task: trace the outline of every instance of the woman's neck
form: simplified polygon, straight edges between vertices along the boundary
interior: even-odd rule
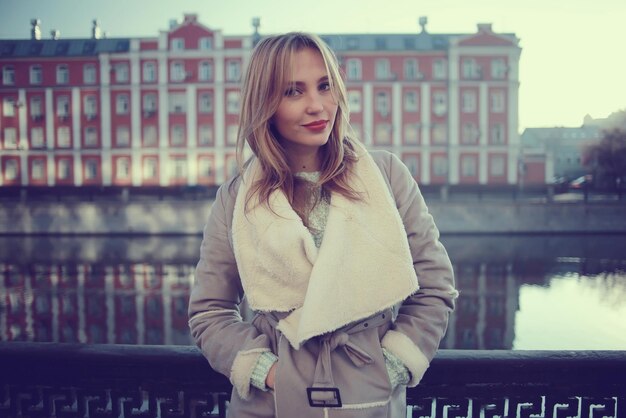
[[[288,163],[292,173],[303,172],[314,172],[320,170],[319,152],[319,148],[312,150],[305,150],[308,152],[288,152],[287,159],[288,159]]]

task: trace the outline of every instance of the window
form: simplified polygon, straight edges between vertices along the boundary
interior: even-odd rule
[[[404,95],[404,107],[405,111],[410,112],[417,112],[419,108],[419,99],[418,92],[416,91],[406,91]]]
[[[491,77],[494,79],[505,79],[507,75],[507,66],[504,58],[496,58],[491,60]]]
[[[130,157],[118,157],[115,162],[116,166],[115,165],[116,171],[116,178],[123,180],[130,179]]]
[[[171,128],[171,145],[174,146],[180,146],[184,145],[185,141],[185,129],[184,125],[180,124],[174,124]]]
[[[3,100],[3,116],[7,117],[11,117],[15,116],[15,98],[11,97],[4,97]]]
[[[130,130],[128,126],[124,125],[121,125],[116,128],[115,143],[115,147],[130,147]]]
[[[41,96],[33,96],[30,100],[30,114],[33,120],[40,120],[42,116],[43,112],[43,101]]]
[[[156,112],[157,108],[157,98],[156,94],[152,93],[148,93],[143,96],[143,101],[142,105],[144,114],[144,116],[148,117],[151,116]]]
[[[31,174],[31,178],[34,180],[44,180],[45,178],[45,160],[39,159],[34,159],[33,161],[32,159]]]
[[[360,80],[362,77],[362,68],[360,59],[348,59],[346,62],[346,74],[347,80]]]
[[[447,174],[448,170],[448,164],[447,157],[442,155],[435,155],[433,158],[433,174],[436,176],[444,176]]]
[[[157,127],[154,125],[145,125],[143,128],[143,146],[146,147],[153,147],[157,145]]]
[[[446,79],[447,68],[446,61],[443,59],[435,59],[433,62],[433,78],[437,80],[441,80]]]
[[[237,142],[238,129],[238,125],[228,125],[227,129],[227,133],[226,144],[230,146],[235,146]]]
[[[144,157],[143,164],[143,178],[146,180],[153,179],[157,179],[158,170],[157,172],[158,166],[158,158],[154,156]]]
[[[213,47],[213,42],[212,38],[208,37],[201,37],[199,40],[199,49],[202,50],[211,50]]]
[[[433,95],[433,113],[438,116],[443,116],[447,111],[447,97],[446,92],[442,91],[436,91]]]
[[[239,112],[239,108],[240,92],[238,91],[231,91],[227,93],[227,113],[230,114],[236,114]]]
[[[478,141],[479,133],[476,124],[471,122],[463,123],[461,142],[465,144],[476,144]]]
[[[44,146],[44,131],[42,127],[33,127],[31,130],[31,142],[30,146],[33,148],[43,148]]]
[[[182,180],[187,178],[187,159],[184,157],[178,156],[170,158],[170,178],[173,179]]]
[[[349,108],[351,113],[357,113],[361,112],[361,91],[351,90],[348,93]]]
[[[378,92],[376,95],[376,110],[380,115],[384,117],[388,116],[390,111],[389,94],[386,92]]]
[[[62,96],[57,96],[57,116],[61,118],[67,118],[69,115],[69,96],[65,95],[60,95]]]
[[[70,146],[70,130],[68,126],[61,126],[57,128],[57,144],[59,148],[69,148]]]
[[[231,60],[227,61],[227,67],[226,80],[229,81],[234,82],[238,82],[240,81],[241,73],[241,65],[240,61],[236,60]]]
[[[98,178],[99,164],[97,159],[92,158],[88,158],[86,159],[85,160],[85,179],[88,180],[94,180]]]
[[[42,69],[41,65],[33,65],[31,66],[30,67],[29,78],[30,84],[32,84],[37,85],[42,83]]]
[[[204,92],[200,94],[198,101],[198,109],[199,113],[211,113],[213,110],[213,105],[212,94],[208,92]]]
[[[68,84],[69,82],[69,70],[67,65],[65,64],[59,64],[61,65],[57,65],[56,72],[56,83],[59,84]]]
[[[93,64],[85,64],[83,67],[83,82],[86,84],[95,84],[96,82],[96,66]]]
[[[18,177],[18,161],[15,159],[7,159],[9,160],[5,160],[5,171],[4,175],[6,181],[12,181],[17,179]]]
[[[86,118],[90,119],[94,118],[97,114],[97,100],[95,95],[85,95],[84,98],[84,114],[88,117]]]
[[[418,61],[415,59],[404,59],[404,78],[407,80],[413,80],[421,78],[421,74],[418,69]]]
[[[420,126],[415,123],[409,123],[404,125],[404,143],[407,145],[418,145],[419,141]]]
[[[375,63],[375,76],[377,80],[386,80],[390,79],[390,64],[388,59],[377,59]]]
[[[436,145],[446,144],[447,142],[447,126],[444,124],[435,124],[433,125],[432,134],[432,143]]]
[[[198,73],[198,77],[199,81],[208,81],[212,80],[213,76],[212,72],[212,64],[208,61],[203,61],[199,63]]]
[[[185,72],[184,65],[181,61],[175,61],[170,64],[170,81],[175,82],[180,82],[184,81],[186,76]]]
[[[85,147],[96,147],[98,144],[98,133],[96,127],[91,126],[85,127],[84,140]]]
[[[62,158],[58,160],[58,176],[59,180],[67,180],[70,178],[71,174],[71,160],[68,158]]]
[[[199,134],[198,137],[198,146],[214,146],[213,131],[213,127],[210,125],[204,124],[199,126],[198,130]]]
[[[476,112],[477,104],[477,96],[475,91],[464,91],[462,95],[462,111],[465,113],[472,113]]]
[[[17,147],[17,133],[15,128],[10,127],[8,128],[4,128],[4,148],[7,149],[16,149]]]
[[[198,176],[205,178],[213,178],[214,172],[213,159],[207,156],[201,156],[198,160]]]
[[[129,113],[129,95],[124,93],[125,94],[118,94],[116,97],[116,114],[120,115]]]
[[[170,45],[171,45],[170,49],[176,51],[184,50],[185,48],[185,40],[182,38],[172,38],[171,41]]]
[[[143,81],[146,82],[150,83],[151,82],[155,82],[157,78],[156,65],[154,62],[144,62],[142,66],[142,71]]]
[[[461,175],[464,177],[473,177],[477,175],[477,160],[476,156],[470,155],[465,155],[461,157]]]
[[[498,90],[491,92],[490,96],[491,106],[491,111],[494,113],[503,113],[505,109],[505,95],[504,91]]]
[[[3,66],[3,70],[2,75],[3,85],[14,85],[15,83],[15,76],[14,67],[10,65],[5,65],[7,66]]]
[[[169,113],[186,113],[187,109],[186,108],[187,103],[186,98],[186,93],[170,93],[168,102],[169,106]]]
[[[492,156],[490,160],[490,164],[489,171],[490,176],[497,177],[503,176],[505,171],[505,161],[504,156]]]
[[[128,63],[119,63],[115,65],[115,81],[118,83],[127,83],[129,80],[129,68]]]
[[[463,58],[462,61],[462,77],[465,79],[479,79],[482,77],[482,73],[481,69],[474,58]]]
[[[383,123],[376,126],[376,134],[375,143],[378,145],[389,145],[392,143],[391,130],[391,125]]]
[[[504,132],[504,125],[500,123],[497,123],[491,126],[490,143],[494,145],[500,145],[505,143]]]

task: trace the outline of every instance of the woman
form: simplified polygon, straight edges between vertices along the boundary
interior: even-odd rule
[[[405,387],[418,385],[442,338],[456,295],[451,264],[417,186],[405,166],[389,152],[367,152],[349,131],[346,93],[333,52],[316,36],[298,32],[263,39],[253,51],[243,85],[238,148],[240,157],[247,142],[254,156],[245,164],[242,174],[220,188],[206,225],[189,308],[191,334],[214,369],[227,376],[233,384],[229,417],[405,417]],[[244,294],[255,316],[251,323],[242,322],[238,307]]]

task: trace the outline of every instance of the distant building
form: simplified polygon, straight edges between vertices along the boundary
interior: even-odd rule
[[[55,30],[51,39],[42,40],[40,22],[35,19],[30,40],[0,40],[0,102],[0,186],[89,186],[163,186],[220,184],[236,171],[235,152],[241,76],[258,35],[258,20],[254,20],[255,34],[229,37],[198,22],[196,15],[185,15],[184,20],[153,38],[104,38],[95,20],[91,38],[63,40]],[[426,19],[422,17],[420,34],[321,35],[338,54],[346,78],[354,126],[369,148],[388,149],[401,157],[421,184],[516,184],[519,175],[518,90],[519,40],[512,34],[495,34],[489,24],[480,24],[474,34],[429,34],[426,29]]]
[[[583,126],[575,127],[526,128],[521,136],[521,154],[525,164],[525,180],[530,183],[549,182],[555,178],[562,177],[572,179],[586,174],[588,170],[584,166],[584,153],[586,146],[598,142],[601,136],[601,129],[597,126]]]

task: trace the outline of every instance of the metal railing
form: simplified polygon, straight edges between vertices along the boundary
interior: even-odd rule
[[[190,346],[141,346],[6,342],[0,344],[0,417],[224,417],[231,387],[227,379],[213,371],[197,349]],[[407,392],[407,417],[534,417],[624,417],[626,413],[626,351],[487,351],[441,350],[433,361],[422,382]]]

